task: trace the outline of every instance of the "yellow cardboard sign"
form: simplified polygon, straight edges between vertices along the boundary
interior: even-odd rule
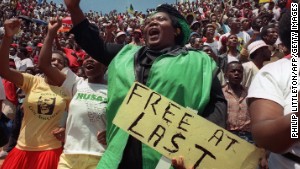
[[[208,169],[257,169],[258,161],[261,156],[261,150],[230,132],[210,122],[198,115],[192,110],[181,106],[158,93],[138,83],[134,83],[123,102],[116,116],[113,121],[113,123],[136,138],[159,152],[169,158],[183,156],[186,167],[194,166],[195,168]]]

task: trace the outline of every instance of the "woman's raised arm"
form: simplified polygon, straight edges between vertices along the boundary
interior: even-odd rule
[[[0,48],[0,64],[1,62],[0,71],[0,76],[4,78],[9,81],[10,81],[18,86],[22,86],[23,82],[23,75],[19,72],[15,70],[9,68],[9,51],[10,45],[12,42],[13,36],[19,31],[21,23],[21,21],[15,18],[13,19],[6,20],[4,24],[5,34],[3,38],[1,47]]]
[[[48,27],[48,31],[45,40],[39,56],[39,60],[38,65],[39,69],[46,75],[46,77],[54,83],[54,85],[61,86],[65,80],[66,79],[66,75],[63,73],[57,68],[52,66],[52,45],[55,38],[57,34],[58,29],[62,26],[62,21],[58,17],[55,19],[53,19],[49,22]]]

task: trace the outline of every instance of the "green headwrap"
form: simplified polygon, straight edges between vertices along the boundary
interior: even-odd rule
[[[154,14],[158,12],[164,12],[172,16],[176,17],[181,28],[181,30],[183,34],[183,42],[182,40],[181,45],[185,45],[188,41],[190,34],[191,33],[190,28],[185,18],[181,15],[179,11],[177,10],[172,6],[168,4],[162,4],[156,8],[156,12]]]
[[[191,31],[189,26],[185,20],[179,19],[178,20],[178,21],[180,25],[183,32],[184,37],[183,40],[183,44],[181,45],[184,45],[188,42],[190,34],[191,34]]]

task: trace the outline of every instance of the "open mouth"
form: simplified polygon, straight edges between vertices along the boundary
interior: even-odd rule
[[[160,33],[159,29],[155,28],[151,28],[149,31],[149,36],[152,37],[158,37],[158,36]]]
[[[238,44],[238,41],[231,41],[231,44],[236,45]]]
[[[276,42],[278,38],[278,36],[275,36],[271,39]]]
[[[209,32],[211,31],[207,32],[207,35],[210,36],[214,36],[214,32]]]
[[[236,76],[232,78],[235,80],[239,80],[243,79],[239,76]]]
[[[53,64],[51,66],[55,68],[57,68],[57,65]]]
[[[94,65],[89,63],[90,64],[86,64],[85,68],[88,70],[90,70],[94,69]]]

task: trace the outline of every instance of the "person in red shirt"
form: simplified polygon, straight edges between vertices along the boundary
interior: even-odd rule
[[[6,99],[4,102],[3,100],[2,111],[9,119],[13,120],[16,112],[16,107],[18,103],[18,100],[16,92],[17,91],[17,87],[11,82],[3,78],[2,77],[2,81],[5,91]],[[13,59],[10,59],[9,62],[9,67],[12,69],[16,69],[16,67],[15,63]]]

